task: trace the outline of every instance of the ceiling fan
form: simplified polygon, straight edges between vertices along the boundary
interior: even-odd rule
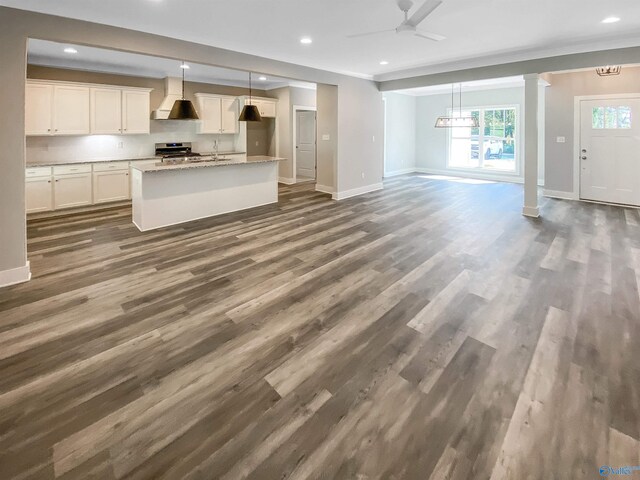
[[[418,25],[422,22],[439,6],[443,3],[442,0],[427,0],[419,7],[415,11],[410,17],[409,12],[414,4],[413,0],[396,0],[397,5],[404,14],[404,20],[399,26],[395,28],[357,34],[346,36],[349,38],[356,38],[386,33],[394,32],[397,34],[410,35],[434,41],[443,41],[446,37],[438,34],[427,32],[417,30]]]

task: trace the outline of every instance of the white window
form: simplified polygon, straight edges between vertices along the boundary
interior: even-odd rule
[[[601,106],[601,107],[592,107],[592,129],[631,129],[631,107],[627,106]]]
[[[468,108],[462,112],[462,116],[471,116],[479,119],[479,127],[475,128],[459,127],[451,128],[448,164],[450,168],[477,169],[517,173],[519,140],[518,115],[518,110],[516,106],[500,106],[498,107],[488,107]]]

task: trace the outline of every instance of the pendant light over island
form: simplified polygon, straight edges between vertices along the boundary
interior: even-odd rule
[[[183,61],[181,66],[182,72],[182,100],[176,100],[169,114],[168,119],[171,120],[198,120],[199,117],[191,101],[185,99],[184,91],[185,77],[185,71],[188,67]]]
[[[250,71],[249,76],[249,103],[244,105],[241,113],[239,117],[239,121],[244,122],[260,122],[262,119],[259,111],[256,106],[251,104],[252,102],[252,82],[251,84],[252,75]]]

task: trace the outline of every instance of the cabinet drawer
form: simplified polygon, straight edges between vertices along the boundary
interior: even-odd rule
[[[93,171],[96,172],[114,171],[123,170],[128,170],[129,166],[129,162],[107,162],[97,163],[93,164]]]
[[[51,176],[51,167],[32,167],[26,169],[26,176],[27,178]]]
[[[91,164],[79,164],[77,165],[65,165],[57,166],[53,167],[53,174],[56,175],[72,174],[83,173],[91,173]]]

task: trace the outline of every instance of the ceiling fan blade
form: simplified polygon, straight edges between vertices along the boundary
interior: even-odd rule
[[[385,29],[387,30],[382,30],[370,32],[360,33],[359,34],[347,35],[347,38],[357,38],[375,35],[384,33],[395,32],[395,29]]]
[[[405,23],[416,27],[429,15],[439,6],[443,3],[442,0],[426,0],[425,3],[418,8]]]
[[[433,41],[434,41],[438,42],[446,39],[446,37],[442,35],[437,34],[428,32],[417,32],[416,31],[415,36]]]

